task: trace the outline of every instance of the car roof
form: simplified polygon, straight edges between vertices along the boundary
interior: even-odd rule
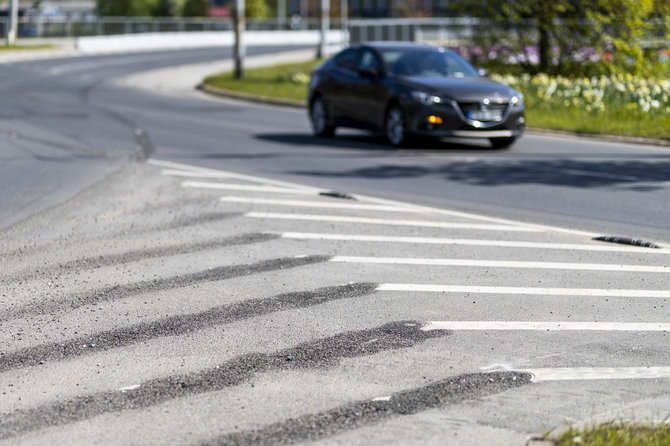
[[[436,51],[440,48],[433,45],[421,43],[408,42],[396,41],[387,41],[381,42],[374,41],[370,42],[364,42],[351,45],[352,48],[361,47],[369,47],[380,50],[383,49],[400,50],[415,49]]]

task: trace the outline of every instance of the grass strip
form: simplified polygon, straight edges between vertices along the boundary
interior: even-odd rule
[[[532,128],[564,131],[587,134],[650,138],[670,140],[670,115],[664,110],[656,110],[644,111],[639,108],[622,107],[617,104],[605,103],[604,109],[598,111],[590,110],[588,100],[583,100],[581,105],[570,104],[566,105],[549,102],[532,88],[525,89],[520,81],[515,87],[521,90],[525,98],[527,118],[527,125]],[[245,79],[236,81],[231,71],[208,77],[204,80],[204,84],[220,89],[265,97],[305,101],[307,93],[310,70],[320,64],[321,59],[308,62],[279,65],[245,70]]]
[[[283,64],[269,67],[246,69],[244,79],[240,80],[235,79],[232,72],[227,72],[208,77],[204,80],[204,84],[215,88],[267,97],[302,101],[306,101],[310,70],[319,64],[322,60],[315,60],[307,62],[292,64]]]
[[[607,423],[584,429],[577,429],[571,428],[557,439],[555,444],[558,446],[572,446],[576,445],[585,446],[666,446],[670,444],[670,423],[650,424],[614,422],[612,423]]]
[[[57,47],[52,44],[34,44],[32,45],[0,45],[0,51],[13,51],[32,50],[53,49]]]

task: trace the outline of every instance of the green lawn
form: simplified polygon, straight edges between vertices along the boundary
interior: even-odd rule
[[[562,435],[557,439],[556,446],[665,446],[670,445],[670,424],[664,423],[650,425],[642,424],[627,424],[618,422],[616,423],[607,423],[591,428],[579,430],[571,429]]]
[[[551,107],[544,105],[527,105],[527,122],[529,127],[553,130],[568,131],[586,134],[595,134],[664,139],[670,140],[670,118],[667,114],[650,112],[646,113],[638,113],[614,110],[596,115],[574,107]]]
[[[0,51],[12,51],[31,50],[48,49],[52,49],[56,47],[51,44],[40,44],[38,45],[0,45]]]
[[[222,89],[268,97],[302,101],[306,101],[308,79],[310,70],[319,64],[319,60],[295,64],[286,64],[263,68],[246,69],[244,80],[241,81],[234,79],[232,72],[223,73],[206,78],[203,82],[207,85]]]
[[[523,79],[516,77],[513,86],[524,93],[528,127],[581,133],[653,138],[670,140],[670,104],[662,97],[660,109],[653,109],[646,112],[638,108],[631,108],[619,98],[617,104],[605,98],[603,108],[587,111],[589,99],[580,98],[577,104],[564,105],[562,100],[554,98],[550,100],[540,95],[543,90],[537,83],[536,79]],[[263,68],[249,69],[245,71],[245,79],[241,81],[234,79],[232,73],[224,73],[205,79],[204,84],[222,89],[268,97],[305,101],[310,70],[321,62],[319,60],[296,64],[286,64]],[[555,78],[545,77],[545,82],[551,84]]]

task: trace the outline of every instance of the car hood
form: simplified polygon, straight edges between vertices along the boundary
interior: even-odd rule
[[[470,77],[465,78],[445,77],[424,77],[414,76],[406,78],[414,85],[421,88],[426,89],[439,96],[452,99],[458,102],[480,102],[485,99],[489,99],[492,102],[507,102],[513,96],[517,94],[515,90],[505,85],[486,78]]]

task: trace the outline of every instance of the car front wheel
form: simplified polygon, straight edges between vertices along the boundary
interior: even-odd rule
[[[323,99],[319,97],[313,100],[310,111],[310,117],[314,135],[321,137],[330,137],[334,135],[335,127],[329,125],[327,116],[326,105]]]
[[[397,147],[404,145],[408,142],[409,136],[407,130],[407,124],[404,110],[398,105],[394,105],[387,111],[385,122],[385,131],[386,137],[390,144]]]

